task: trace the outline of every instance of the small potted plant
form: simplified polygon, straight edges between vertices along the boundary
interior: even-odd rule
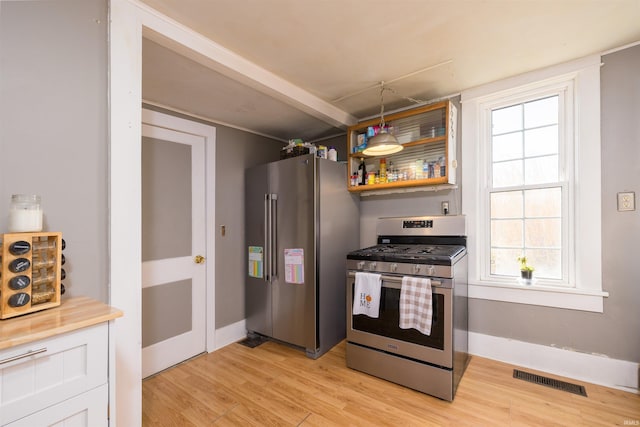
[[[526,256],[522,256],[517,258],[520,264],[521,277],[526,283],[530,283],[532,279],[533,275],[534,268],[531,266],[527,264],[527,260]]]

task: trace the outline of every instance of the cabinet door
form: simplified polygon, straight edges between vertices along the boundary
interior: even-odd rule
[[[108,427],[108,386],[105,384],[99,387],[75,397],[64,401],[60,403],[6,425],[6,427],[34,427],[38,426],[57,427]]]
[[[104,323],[58,336],[14,347],[0,352],[0,426],[9,423],[97,387],[107,383],[108,343],[108,324]]]

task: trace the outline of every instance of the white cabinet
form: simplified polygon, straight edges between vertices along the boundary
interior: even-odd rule
[[[108,388],[106,384],[104,385],[25,417],[7,425],[7,427],[25,427],[44,426],[67,427],[107,427],[108,425],[106,402],[108,398]]]
[[[107,426],[109,398],[108,388],[109,340],[109,325],[107,321],[98,324],[62,334],[0,350],[0,425],[15,426]]]

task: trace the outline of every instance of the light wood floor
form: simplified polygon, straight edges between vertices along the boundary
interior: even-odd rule
[[[270,341],[252,349],[235,343],[213,353],[200,356],[143,381],[143,426],[461,426],[579,426],[640,425],[640,395],[629,393],[551,375],[546,376],[586,386],[588,398],[511,378],[514,366],[474,356],[461,382],[454,400],[450,403],[376,378],[347,368],[345,362],[345,345],[344,341],[316,361],[307,358],[299,351]],[[534,370],[522,369],[528,372],[543,374]]]

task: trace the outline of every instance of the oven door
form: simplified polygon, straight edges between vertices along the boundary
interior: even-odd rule
[[[355,272],[351,271],[347,274],[347,341],[383,351],[400,355],[420,361],[452,369],[453,364],[452,357],[452,279],[432,278],[432,301],[433,313],[431,331],[430,335],[425,335],[415,329],[399,329],[399,304],[401,288],[402,276],[382,275],[382,284],[379,317],[375,319],[363,314],[353,315],[353,299],[355,280]]]

